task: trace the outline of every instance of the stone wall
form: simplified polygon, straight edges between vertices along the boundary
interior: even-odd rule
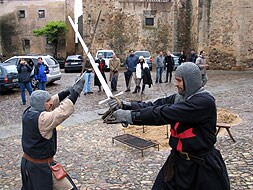
[[[90,42],[100,6],[102,11],[102,17],[97,31],[95,43],[93,46],[93,51],[100,49],[113,49],[120,54],[126,55],[129,49],[145,49],[151,51],[154,57],[157,51],[163,50],[180,51],[185,50],[188,56],[191,49],[198,51],[205,50],[209,56],[209,64],[212,64],[212,68],[218,68],[229,69],[235,66],[248,66],[252,65],[253,55],[253,43],[252,32],[253,27],[252,20],[253,15],[252,11],[253,1],[249,0],[175,0],[171,1],[127,0],[84,0],[84,24],[85,41]],[[144,17],[150,11],[154,15],[154,27],[144,26]],[[120,47],[114,44],[120,41],[123,45]],[[87,15],[91,16],[91,20],[88,24]],[[119,21],[118,17],[122,18]]]
[[[204,14],[205,18],[200,19],[199,26],[201,26],[202,24],[202,28],[199,27],[198,38],[198,50],[205,49],[209,54],[209,61],[213,68],[220,68],[227,69],[231,68],[235,66],[241,67],[242,66],[251,66],[253,59],[253,40],[252,36],[253,26],[252,19],[253,21],[253,12],[252,14],[253,1],[249,0],[226,0],[222,1],[218,0],[205,0],[198,4],[199,10],[202,6],[202,15]],[[216,60],[218,56],[220,60]]]
[[[113,49],[123,60],[130,49],[139,50],[149,50],[155,57],[157,51],[164,50],[172,50],[175,46],[173,38],[174,31],[174,19],[173,4],[170,0],[157,3],[158,2],[149,2],[128,0],[124,1],[110,0],[83,0],[84,14],[84,39],[90,45],[96,21],[100,10],[102,10],[102,14],[96,31],[95,42],[92,46],[91,52],[94,54],[99,49]],[[154,18],[154,26],[145,26],[145,16]],[[91,19],[88,20],[89,15]]]

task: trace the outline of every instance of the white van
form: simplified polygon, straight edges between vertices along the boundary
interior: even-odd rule
[[[99,55],[101,53],[103,57],[103,59],[104,59],[107,66],[107,71],[109,68],[109,59],[111,59],[113,54],[114,54],[114,51],[112,50],[98,50],[95,57],[95,60],[99,59],[98,53]]]

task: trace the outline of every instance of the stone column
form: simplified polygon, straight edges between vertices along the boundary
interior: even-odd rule
[[[252,16],[252,10],[253,2],[251,1],[243,0],[245,1],[239,1],[239,13],[237,21],[238,21],[238,42],[237,49],[236,62],[236,66],[246,66],[250,59],[252,60],[253,44],[252,34],[253,26],[251,23],[253,17]]]

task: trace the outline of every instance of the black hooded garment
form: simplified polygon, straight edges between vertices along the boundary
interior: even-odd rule
[[[152,189],[155,190],[176,189],[209,190],[226,190],[230,189],[228,176],[225,164],[219,151],[213,146],[216,142],[216,124],[217,112],[214,98],[207,91],[195,94],[185,101],[174,104],[176,94],[165,98],[159,99],[153,103],[149,102],[132,102],[131,110],[136,110],[136,117],[133,117],[133,124],[142,125],[160,125],[171,124],[171,133],[169,143],[172,149],[170,155],[158,175]],[[185,152],[192,156],[189,161],[186,159],[186,155],[181,152]]]

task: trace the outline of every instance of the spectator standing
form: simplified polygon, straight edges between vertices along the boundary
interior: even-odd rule
[[[127,72],[128,77],[127,75],[128,78],[124,78],[126,79],[126,84],[127,88],[125,92],[129,92],[131,87],[131,83],[132,77],[135,83],[136,86],[136,67],[138,63],[138,57],[135,55],[133,50],[130,50],[130,54],[126,59],[125,63],[127,71],[125,73],[125,77]]]
[[[26,105],[26,102],[25,90],[26,88],[28,92],[30,96],[32,92],[32,88],[30,80],[31,80],[30,77],[32,71],[32,67],[22,58],[21,58],[17,66],[18,75],[18,79],[20,87],[21,96],[22,104],[25,105]]]
[[[51,190],[55,189],[74,190],[78,190],[69,176],[58,178],[51,172],[50,166],[57,164],[54,159],[57,149],[57,132],[56,127],[69,117],[74,111],[74,106],[83,88],[84,82],[84,78],[82,78],[68,90],[63,91],[51,97],[47,91],[41,90],[36,90],[31,94],[30,105],[24,112],[22,118],[22,147],[24,153],[21,162],[22,190]]]
[[[117,84],[119,72],[120,63],[120,59],[118,58],[117,57],[115,53],[111,56],[113,57],[109,60],[110,74],[110,79],[112,90],[113,91],[117,91]],[[112,78],[115,77],[115,80],[112,81]]]
[[[173,68],[174,70],[174,60],[172,56],[171,57],[171,53],[172,52],[168,51],[166,57],[165,55],[164,63],[165,61],[166,73],[166,78],[165,83],[167,83],[168,81],[168,75],[169,77],[169,81],[171,83]]]
[[[179,65],[180,65],[185,62],[186,62],[187,58],[184,51],[182,51],[178,61]]]
[[[207,84],[208,79],[207,74],[206,67],[208,67],[208,64],[206,64],[206,57],[205,59],[206,54],[205,51],[201,50],[203,51],[200,51],[200,54],[196,60],[196,64],[199,68],[201,72],[202,78],[202,86],[205,86],[206,82]]]
[[[120,123],[138,125],[161,125],[170,124],[171,128],[171,132],[169,140],[169,144],[172,149],[168,158],[158,174],[154,184],[151,190],[178,189],[185,189],[200,190],[204,189],[211,190],[230,190],[230,185],[227,170],[225,164],[219,151],[215,148],[216,138],[216,133],[217,111],[214,97],[202,87],[201,72],[195,63],[188,62],[179,66],[175,72],[176,85],[178,92],[167,97],[159,99],[153,102],[133,102],[117,101],[113,99],[108,102],[109,106],[114,106],[118,104],[121,108],[112,113],[112,118],[106,123]]]
[[[101,72],[101,73],[107,84],[106,76],[105,75],[105,71],[107,68],[106,64],[105,63],[105,59],[104,61],[102,53],[100,53],[98,54],[99,58],[100,59],[98,59],[94,62],[98,64],[99,71]],[[100,81],[95,73],[94,84],[94,85],[99,87],[98,93],[99,92],[101,92],[101,85]]]
[[[139,61],[136,67],[136,79],[137,77],[136,87],[133,93],[137,93],[140,92],[141,87],[140,86],[142,80],[142,88],[141,93],[143,94],[145,89],[145,85],[147,84],[151,85],[152,82],[150,73],[148,64],[145,61],[144,57],[142,56],[140,56],[139,59]],[[148,75],[149,72],[149,77]]]
[[[84,95],[90,94],[94,93],[91,90],[91,89],[92,73],[93,69],[91,64],[89,60],[90,59],[86,59],[86,60],[83,64],[81,74],[81,76],[84,72],[84,78],[85,82],[83,91],[84,93]]]
[[[164,58],[163,53],[161,50],[158,56],[157,56],[155,61],[156,67],[156,83],[162,83],[162,75],[164,67]]]
[[[35,67],[35,74],[34,76],[38,86],[39,91],[40,90],[44,90],[46,89],[47,75],[45,75],[49,73],[49,69],[47,65],[45,64],[44,63],[42,57],[39,57],[38,60],[38,62],[36,66]]]
[[[192,49],[190,56],[189,61],[193,63],[195,63],[198,56],[197,55],[195,51],[193,50]]]

